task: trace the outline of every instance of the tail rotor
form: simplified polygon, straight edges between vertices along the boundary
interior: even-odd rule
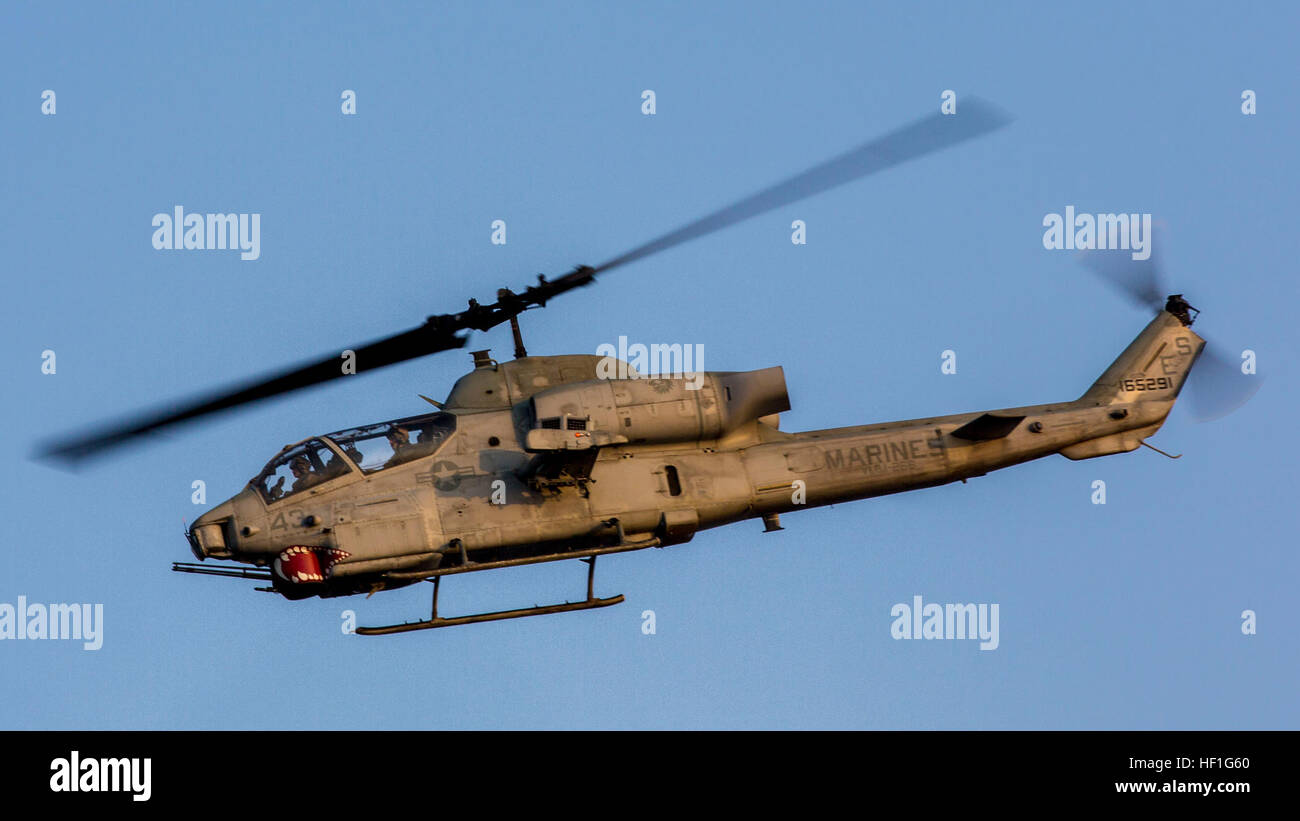
[[[1150,255],[1145,259],[1134,259],[1130,250],[1085,250],[1078,255],[1084,266],[1135,304],[1148,310],[1169,311],[1187,326],[1192,324],[1200,312],[1186,301],[1181,294],[1169,294],[1161,260],[1168,232],[1162,223],[1155,223],[1150,240]],[[1249,401],[1262,385],[1262,377],[1244,372],[1235,359],[1222,345],[1210,341],[1202,352],[1188,380],[1187,386],[1192,416],[1201,423],[1224,417]]]

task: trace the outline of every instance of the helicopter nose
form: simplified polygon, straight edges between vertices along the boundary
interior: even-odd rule
[[[193,553],[200,560],[210,557],[215,558],[229,558],[235,541],[236,527],[233,512],[233,505],[228,501],[202,515],[191,525],[186,534]]]

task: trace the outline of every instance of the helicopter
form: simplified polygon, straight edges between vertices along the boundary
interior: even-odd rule
[[[1135,264],[1096,254],[1085,261],[1156,315],[1080,397],[1072,401],[801,432],[780,430],[780,414],[791,409],[782,368],[644,375],[627,362],[597,355],[528,355],[517,318],[607,272],[823,191],[993,132],[1011,122],[1001,108],[970,98],[958,113],[925,116],[594,267],[585,265],[517,291],[501,288],[495,302],[431,317],[418,327],[42,449],[46,457],[77,464],[168,427],[349,375],[465,346],[469,333],[510,323],[515,359],[498,363],[487,350],[474,351],[472,368],[427,412],[310,437],[284,447],[236,495],[207,511],[187,528],[184,535],[197,562],[174,562],[175,572],[267,582],[257,589],[295,600],[377,593],[432,582],[431,615],[412,622],[355,629],[359,635],[380,635],[607,607],[624,597],[594,595],[595,562],[599,556],[688,543],[702,530],[758,519],[766,532],[781,531],[781,514],[957,482],[1056,453],[1078,461],[1153,447],[1145,441],[1161,428],[1207,344],[1192,328],[1198,312],[1179,293],[1163,297],[1154,258]],[[449,617],[438,614],[439,587],[445,576],[572,559],[588,564],[586,596],[578,601]],[[1218,371],[1233,366],[1211,354]]]

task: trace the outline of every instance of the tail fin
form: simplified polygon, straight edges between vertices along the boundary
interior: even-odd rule
[[[1102,405],[1143,401],[1166,401],[1172,403],[1178,396],[1194,363],[1205,345],[1205,340],[1190,330],[1190,320],[1185,321],[1166,310],[1160,312],[1080,399],[1081,403]]]

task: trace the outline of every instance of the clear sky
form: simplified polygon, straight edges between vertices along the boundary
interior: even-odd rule
[[[0,16],[0,135],[4,154],[2,343],[0,601],[103,603],[103,648],[56,641],[0,641],[0,728],[1300,728],[1294,458],[1297,169],[1300,111],[1296,6],[1282,3],[922,4],[655,3],[229,4],[7,4]],[[944,89],[990,98],[1017,117],[1001,132],[633,264],[522,319],[530,353],[588,353],[616,340],[702,344],[709,370],[784,366],[793,405],[781,426],[801,430],[1075,399],[1150,319],[1088,275],[1069,251],[1044,250],[1042,219],[1050,212],[1150,212],[1170,226],[1165,261],[1174,286],[1204,312],[1195,329],[1233,352],[1252,348],[1268,381],[1252,402],[1223,421],[1196,425],[1180,405],[1152,442],[1182,459],[1142,451],[1078,463],[1056,456],[961,484],[789,515],[776,535],[753,522],[698,534],[692,544],[602,559],[596,590],[628,601],[605,610],[370,639],[342,634],[340,611],[353,608],[364,625],[425,614],[428,585],[376,596],[291,603],[239,581],[171,574],[170,562],[191,560],[181,524],[237,491],[283,445],[315,433],[421,412],[471,366],[463,351],[408,363],[196,425],[73,474],[30,459],[37,440],[384,335],[583,262],[594,264],[785,175],[939,108]],[[445,614],[492,610],[580,597],[586,567],[573,562],[454,577],[442,586]],[[236,251],[155,251],[151,218],[178,205],[190,211],[261,214],[260,258],[244,262]],[[932,603],[998,603],[1000,643],[892,640],[890,608],[917,595]],[[503,327],[470,342],[509,357],[509,332]],[[940,374],[941,351],[956,351],[958,373]],[[489,242],[495,219],[507,221],[507,245]],[[807,245],[790,243],[794,219],[807,222]],[[1241,114],[1243,89],[1257,93],[1257,115]],[[1257,635],[1242,635],[1242,610],[1256,611]],[[356,91],[356,116],[341,113],[343,89]],[[190,503],[194,480],[206,482],[207,506]],[[56,114],[41,115],[44,89],[56,92]],[[656,92],[656,114],[641,114],[644,89]],[[40,372],[45,349],[57,353],[55,375]],[[1096,479],[1107,482],[1107,504],[1091,503]],[[642,611],[655,611],[656,634],[642,634]]]

